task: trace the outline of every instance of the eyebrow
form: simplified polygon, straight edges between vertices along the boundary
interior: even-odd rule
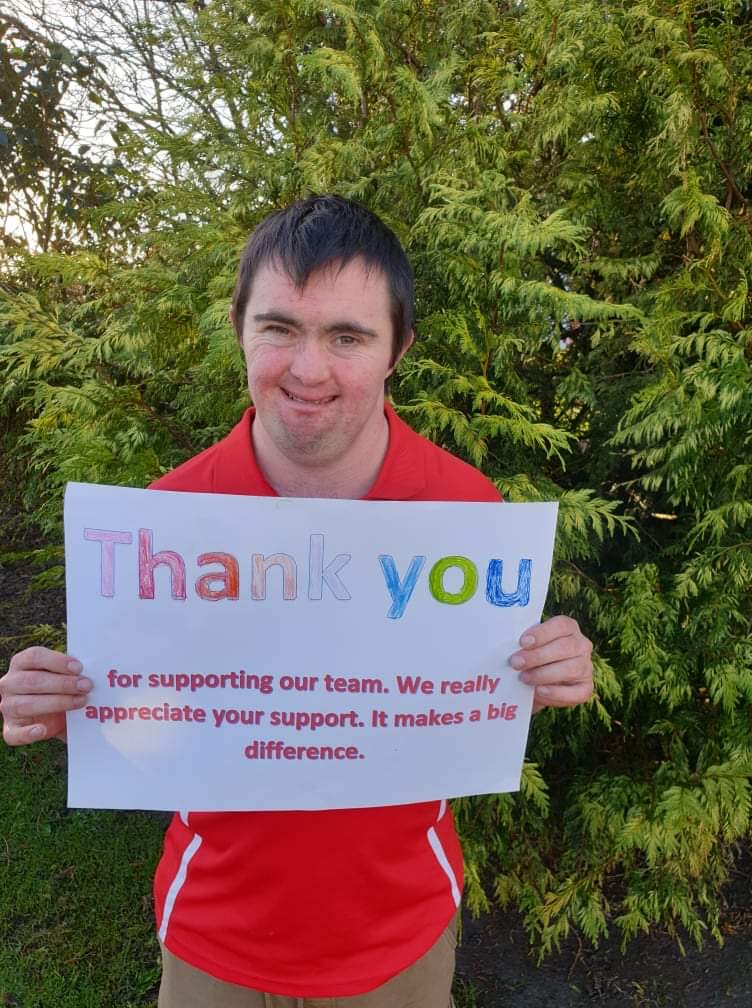
[[[354,321],[344,319],[335,321],[324,328],[325,333],[350,332],[357,333],[367,337],[376,338],[379,334],[374,330]],[[289,327],[299,329],[304,328],[299,320],[279,312],[254,313],[253,319],[256,323],[269,322],[278,322]]]

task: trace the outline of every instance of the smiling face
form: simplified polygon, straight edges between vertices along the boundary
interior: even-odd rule
[[[252,439],[259,463],[275,489],[324,496],[334,495],[322,484],[321,494],[311,492],[311,477],[325,480],[335,473],[344,474],[354,490],[341,496],[364,492],[378,471],[386,449],[388,435],[384,411],[384,381],[391,372],[392,326],[387,280],[379,270],[368,271],[357,258],[341,268],[336,263],[312,273],[302,290],[283,272],[270,263],[258,269],[244,315],[242,335],[250,393],[256,408]]]

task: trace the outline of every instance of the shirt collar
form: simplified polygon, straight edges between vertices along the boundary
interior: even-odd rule
[[[386,402],[385,413],[389,427],[389,442],[387,452],[377,477],[364,498],[368,500],[407,500],[420,495],[426,484],[424,452],[415,448],[420,448],[420,438],[407,424],[398,417],[390,403]]]

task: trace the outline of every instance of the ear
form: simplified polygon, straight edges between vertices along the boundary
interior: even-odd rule
[[[390,377],[399,363],[409,350],[415,341],[415,331],[411,329],[408,340],[406,340],[401,348],[397,357],[391,366],[386,377]]]
[[[228,316],[229,320],[237,339],[238,343],[242,344],[242,338],[237,326],[237,317],[233,303],[231,304],[228,311]]]

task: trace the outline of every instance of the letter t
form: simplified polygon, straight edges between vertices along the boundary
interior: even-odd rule
[[[132,534],[125,532],[84,528],[84,539],[88,541],[96,541],[101,543],[100,554],[101,564],[100,587],[100,594],[104,597],[114,597],[115,544],[132,544],[133,540]]]

